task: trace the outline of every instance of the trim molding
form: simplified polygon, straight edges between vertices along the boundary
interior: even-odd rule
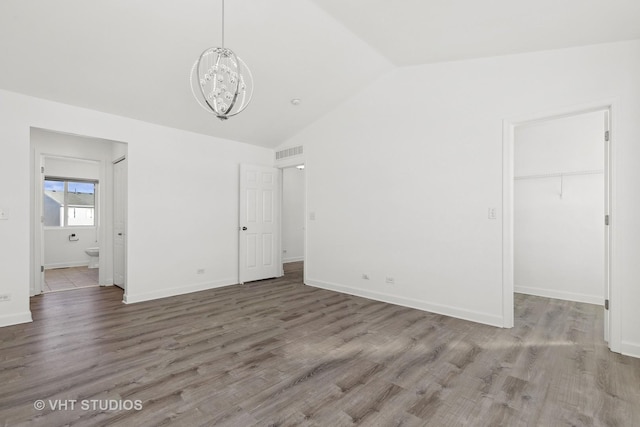
[[[515,285],[515,293],[519,293],[537,296],[565,300],[602,306],[604,305],[603,297],[601,296],[592,295],[568,292],[560,291],[551,289],[547,289]]]
[[[624,355],[637,358],[640,358],[640,344],[636,343],[632,343],[627,341],[622,341],[621,346],[621,353]]]
[[[24,323],[29,323],[33,321],[32,319],[31,312],[27,311],[28,312],[17,313],[19,314],[4,315],[0,316],[0,327],[4,327]]]
[[[125,293],[123,297],[123,302],[127,304],[135,303],[152,300],[180,295],[207,290],[222,287],[239,284],[237,278],[230,278],[213,282],[206,282],[193,284],[188,286],[171,288],[136,294]],[[128,284],[126,288],[130,288]]]
[[[445,305],[431,303],[431,302],[400,297],[384,293],[359,289],[332,283],[311,279],[306,279],[305,284],[311,286],[379,301],[444,315],[487,325],[499,327],[503,327],[504,323],[502,317],[480,312],[463,309]]]
[[[295,257],[283,258],[282,262],[284,263],[288,263],[295,262],[304,261],[304,256],[298,256],[300,257]]]
[[[112,277],[107,277],[109,278],[104,279],[104,281],[98,284],[101,286],[114,286],[114,281]]]
[[[85,260],[81,261],[76,261],[60,263],[45,264],[45,270],[52,269],[62,268],[79,267],[88,266],[89,262]]]

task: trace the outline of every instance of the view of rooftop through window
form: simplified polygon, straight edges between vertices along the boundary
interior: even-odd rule
[[[95,195],[97,182],[78,181],[48,178],[44,182],[44,225],[48,227],[83,226],[95,226]]]

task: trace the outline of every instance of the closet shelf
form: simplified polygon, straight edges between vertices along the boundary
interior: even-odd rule
[[[587,175],[600,174],[604,174],[604,170],[591,170],[587,171],[566,172],[543,174],[533,175],[515,176],[513,180],[535,179],[539,179],[556,177],[560,177],[578,175]]]

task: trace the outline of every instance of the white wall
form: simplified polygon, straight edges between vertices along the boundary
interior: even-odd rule
[[[76,178],[92,180],[100,180],[100,163],[105,152],[111,149],[111,142],[106,142],[108,149],[100,149],[100,147],[93,148],[93,141],[87,138],[83,138],[71,135],[64,135],[56,134],[38,129],[34,129],[31,138],[32,145],[38,145],[42,146],[44,150],[54,150],[58,152],[65,150],[66,145],[75,146],[77,150],[87,153],[82,155],[89,156],[99,156],[99,160],[90,160],[50,156],[46,155],[44,160],[45,166],[45,175],[48,176],[68,178]]]
[[[284,263],[304,260],[304,223],[305,219],[304,214],[305,205],[304,192],[304,169],[301,170],[293,167],[283,169],[282,238],[283,260]]]
[[[39,152],[44,150],[50,153],[61,153],[65,151],[66,147],[76,145],[76,150],[85,152],[85,158],[97,157],[101,160],[81,160],[77,159],[46,156],[44,160],[45,170],[45,176],[88,179],[100,181],[100,175],[102,158],[112,150],[110,142],[104,142],[108,145],[103,149],[92,147],[91,141],[69,135],[62,135],[35,129],[33,129],[31,139],[32,147]],[[84,266],[89,265],[89,256],[85,253],[86,248],[99,247],[98,223],[100,219],[99,210],[106,208],[99,201],[99,196],[104,185],[105,190],[110,188],[105,181],[98,184],[98,205],[96,227],[44,227],[44,263],[45,269],[65,267]],[[76,235],[77,240],[68,240],[72,233]]]
[[[613,221],[613,275],[620,305],[622,351],[640,356],[640,312],[634,308],[640,301],[640,243],[640,143],[640,42],[634,41],[544,52],[401,68],[391,72],[281,146],[304,145],[308,216],[315,214],[316,219],[307,221],[306,283],[496,325],[506,324],[502,309],[502,216],[499,209],[497,221],[488,219],[488,207],[502,207],[503,119],[555,111],[606,100],[615,100],[613,138],[616,174],[614,189],[617,199]],[[387,275],[395,279],[395,285],[385,284]],[[362,273],[367,273],[371,280],[362,280]]]
[[[99,247],[99,245],[96,228],[91,228],[83,227],[78,229],[60,228],[53,228],[45,229],[44,234],[44,263],[45,269],[62,268],[66,267],[85,266],[89,265],[89,257],[85,251],[86,248]],[[76,235],[77,241],[72,241],[68,238],[72,233]]]
[[[11,293],[11,301],[0,303],[0,326],[29,321],[30,231],[32,197],[30,193],[30,128],[34,127],[127,143],[129,168],[128,209],[128,279],[126,300],[133,302],[237,283],[238,167],[240,162],[273,165],[273,151],[245,144],[210,137],[4,91],[0,92],[0,208],[6,209],[9,219],[0,223],[0,293]],[[195,204],[199,207],[187,221],[183,219],[182,206]],[[205,274],[197,275],[198,268],[205,268]],[[203,113],[203,121],[213,119]],[[213,126],[225,125],[216,121]]]
[[[604,301],[604,116],[604,112],[592,112],[571,117],[518,126],[515,130],[514,174],[517,178],[514,182],[514,283],[516,292],[602,305]],[[563,172],[571,175],[554,176]]]

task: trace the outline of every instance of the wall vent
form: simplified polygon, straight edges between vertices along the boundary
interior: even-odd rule
[[[293,147],[289,148],[276,152],[276,160],[280,160],[286,158],[295,156],[303,154],[303,146],[296,146],[298,147]]]

